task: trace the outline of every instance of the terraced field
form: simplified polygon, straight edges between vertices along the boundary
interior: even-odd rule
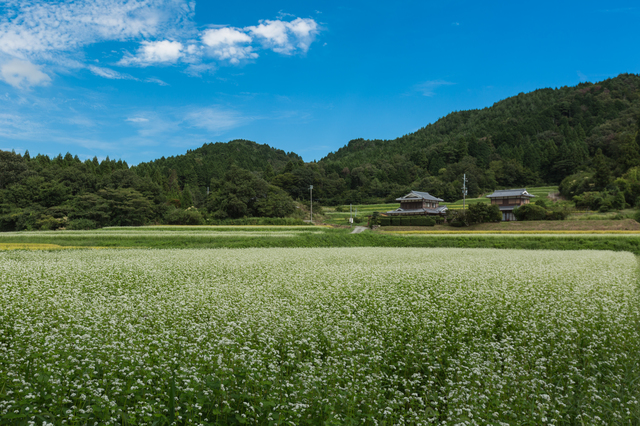
[[[389,204],[375,204],[353,205],[353,212],[357,211],[357,216],[362,217],[366,222],[366,217],[370,216],[373,212],[384,212],[396,209],[401,205],[398,203],[391,203]],[[337,212],[334,207],[324,207],[327,218],[325,222],[329,224],[343,225],[348,224],[348,219],[350,216],[349,209],[349,205],[340,206],[344,212]],[[549,193],[553,193],[557,192],[557,186],[547,186],[543,187],[536,187],[528,188],[528,192],[545,200]],[[466,201],[467,205],[474,203],[490,203],[489,199],[483,196],[478,198],[468,198]],[[441,203],[452,209],[461,209],[463,205],[463,200],[461,199],[455,202],[449,202]]]

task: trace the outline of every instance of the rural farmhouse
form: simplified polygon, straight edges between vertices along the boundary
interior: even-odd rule
[[[444,216],[448,209],[446,206],[439,206],[439,202],[443,201],[442,199],[432,196],[427,192],[411,191],[410,193],[400,198],[395,199],[402,205],[398,209],[386,212],[387,215],[394,216],[428,215],[438,216]]]
[[[491,204],[498,205],[501,212],[503,221],[514,221],[516,219],[513,213],[514,208],[525,204],[529,204],[531,198],[535,197],[535,196],[527,192],[526,188],[522,189],[497,190],[493,193],[486,196],[491,199]]]

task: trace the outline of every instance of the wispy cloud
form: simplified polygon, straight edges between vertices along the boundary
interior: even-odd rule
[[[126,41],[159,36],[182,35],[195,32],[193,18],[195,3],[178,0],[73,0],[54,1],[36,0],[34,1],[10,1],[4,7],[3,14],[0,18],[0,51],[16,57],[54,59],[57,52],[70,52],[91,44],[103,41]]]
[[[169,84],[157,78],[148,78],[143,81],[150,83],[154,83],[157,84],[161,86],[169,86]]]
[[[431,97],[435,95],[435,90],[440,87],[443,86],[455,85],[457,83],[450,82],[443,80],[432,80],[430,81],[426,81],[422,83],[418,84],[414,86],[414,90],[418,92],[427,97]]]
[[[624,13],[633,11],[640,10],[640,8],[636,7],[629,7],[627,8],[622,8],[604,9],[598,10],[598,12],[603,13]]]
[[[132,118],[127,118],[126,121],[136,123],[145,123],[149,121],[149,119],[142,117],[130,117]]]
[[[90,65],[88,68],[92,73],[98,76],[109,79],[117,79],[132,80],[136,80],[136,78],[128,74],[121,73],[112,69],[106,68]]]
[[[588,79],[588,78],[585,74],[578,70],[577,73],[578,76],[581,82],[587,81]]]
[[[208,107],[195,109],[189,112],[185,115],[185,119],[191,126],[205,129],[214,134],[219,134],[223,131],[243,125],[253,120],[251,118],[245,117],[232,110],[227,110],[216,106]]]
[[[114,80],[127,80],[140,81],[157,84],[161,86],[168,86],[168,84],[162,80],[154,78],[139,79],[126,73],[122,73],[108,68],[93,66],[95,65],[91,65],[87,68],[94,74],[101,77]]]

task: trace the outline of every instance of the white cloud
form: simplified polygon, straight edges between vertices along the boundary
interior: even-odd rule
[[[131,122],[137,123],[141,123],[148,122],[149,120],[149,119],[141,117],[130,117],[132,118],[127,118],[126,121]]]
[[[260,40],[264,47],[268,48],[278,53],[290,55],[298,51],[303,52],[307,52],[311,43],[312,43],[319,32],[319,26],[313,19],[305,18],[298,18],[289,22],[278,20],[262,20],[258,26],[252,26],[246,28],[253,36]]]
[[[44,73],[35,65],[29,61],[25,60],[13,59],[0,66],[0,77],[6,82],[14,87],[23,88],[40,85],[46,85],[50,83],[51,79],[48,75]]]
[[[425,96],[431,97],[435,95],[435,89],[442,86],[454,85],[455,83],[442,80],[433,80],[427,81],[422,83],[415,86],[414,87],[415,90],[421,93]]]
[[[135,56],[129,55],[124,57],[118,64],[123,65],[147,66],[157,64],[172,64],[178,61],[183,55],[183,47],[182,43],[175,41],[164,40],[152,42],[148,41],[143,41]]]
[[[251,43],[252,39],[249,35],[235,28],[226,27],[224,28],[206,30],[202,36],[202,43],[207,46],[210,54],[215,57],[222,60],[228,60],[233,64],[238,64],[241,60],[254,59],[259,56],[253,52],[253,47],[246,44]]]
[[[202,39],[205,45],[212,47],[217,47],[223,45],[228,45],[242,43],[249,43],[253,40],[248,35],[234,28],[224,27],[226,28],[212,29],[206,30],[203,34]]]

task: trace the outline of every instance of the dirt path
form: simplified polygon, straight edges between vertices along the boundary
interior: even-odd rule
[[[361,233],[367,229],[367,227],[361,226],[356,226],[354,230],[350,233],[353,234]]]

